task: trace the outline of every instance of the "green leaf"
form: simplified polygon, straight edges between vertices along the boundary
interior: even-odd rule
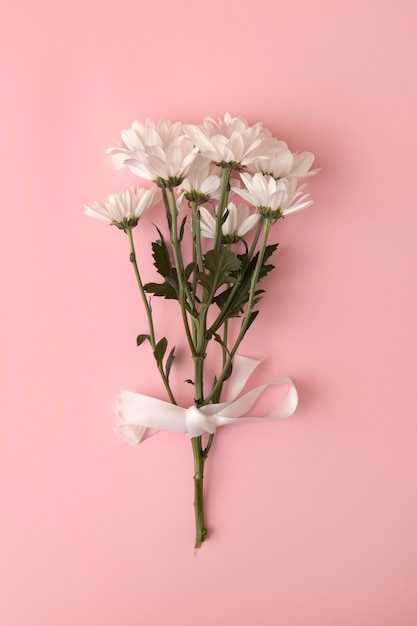
[[[196,263],[194,262],[190,262],[185,268],[184,273],[184,278],[187,282],[195,268],[196,268]]]
[[[150,341],[150,335],[146,334],[139,334],[136,339],[136,343],[138,347],[139,346],[147,340]]]
[[[242,266],[241,276],[237,279],[240,280],[240,286],[235,292],[233,299],[228,305],[227,318],[237,317],[241,315],[245,305],[249,299],[251,280],[258,260],[259,252],[249,261],[247,254],[238,256]],[[275,266],[265,263],[272,255],[277,248],[279,244],[273,244],[266,247],[262,264],[260,270],[258,282],[268,274]],[[233,287],[229,287],[215,296],[214,301],[222,311],[225,306],[232,291]],[[260,295],[263,290],[259,290],[254,294]],[[259,301],[259,297],[255,302]]]
[[[164,297],[167,299],[178,299],[178,281],[176,269],[171,264],[171,262],[168,249],[161,231],[155,226],[161,239],[152,243],[154,265],[158,273],[165,279],[163,283],[147,283],[144,287],[146,292],[154,294],[155,296]]]
[[[153,353],[158,365],[161,366],[167,348],[168,342],[167,340],[164,336],[163,338],[159,340],[157,344]]]
[[[163,236],[160,230],[156,227],[160,237],[160,239],[152,243],[152,247],[154,263],[158,273],[165,278],[170,275],[172,271],[172,267],[170,259],[168,250]]]
[[[221,248],[218,250],[209,250],[204,256],[204,264],[207,270],[214,274],[217,273],[222,277],[229,275],[231,272],[236,271],[240,268],[241,264],[240,260],[236,257],[232,251],[225,248]]]
[[[167,358],[165,367],[166,369],[166,376],[168,380],[169,378],[169,377],[171,369],[175,356],[174,357],[175,349],[175,345],[171,350]]]
[[[210,294],[214,294],[221,285],[236,281],[235,273],[240,269],[241,261],[231,251],[226,248],[221,248],[218,250],[209,250],[204,256],[204,266],[208,273],[197,273],[198,280],[205,290]]]
[[[184,236],[185,225],[187,218],[187,216],[183,218],[180,229],[179,233],[179,237],[178,238],[181,243]]]
[[[144,285],[144,289],[147,293],[151,293],[159,297],[164,297],[167,299],[178,299],[177,291],[172,285],[166,282],[160,284],[158,283],[148,283]]]
[[[216,393],[212,398],[212,402],[215,404],[220,403],[220,398],[222,389],[223,388],[219,387]],[[214,376],[213,384],[212,388],[214,388],[217,382],[217,378],[218,377]]]
[[[273,265],[267,265],[266,262],[272,255],[276,250],[279,244],[277,243],[278,244],[273,244],[266,247],[261,268],[259,276],[259,280],[260,280],[266,276],[275,266]]]
[[[250,326],[252,325],[256,318],[259,313],[259,311],[252,311],[252,312],[249,317],[249,320],[245,333],[249,330]]]

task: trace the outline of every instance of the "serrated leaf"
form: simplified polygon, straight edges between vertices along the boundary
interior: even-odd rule
[[[153,353],[158,365],[162,365],[162,362],[167,348],[168,342],[167,340],[164,336],[163,338],[159,340],[157,344]]]
[[[150,335],[146,334],[139,334],[136,339],[136,343],[138,347],[139,346],[147,340],[150,341]]]
[[[152,243],[152,249],[153,253],[154,265],[158,273],[165,278],[170,275],[172,267],[168,251],[163,238],[161,234],[162,239],[156,241]]]
[[[266,247],[261,268],[258,281],[259,280],[260,280],[268,274],[275,266],[273,265],[267,265],[266,262],[272,255],[276,250],[279,244],[278,243],[276,244],[272,244]]]
[[[154,262],[154,265],[158,273],[164,278],[170,275],[171,269],[171,265],[169,257],[167,257],[166,250],[163,246],[158,245],[155,241],[152,245]]]
[[[239,269],[241,264],[240,260],[234,255],[232,251],[225,248],[221,248],[218,250],[209,250],[204,256],[204,265],[211,273],[228,274]]]
[[[166,282],[160,284],[158,283],[148,283],[144,285],[144,289],[147,293],[151,293],[159,297],[164,297],[167,299],[178,299],[177,293],[175,289],[172,285]]]
[[[247,254],[237,256],[242,264],[242,269],[239,288],[235,290],[234,296],[232,300],[228,305],[227,314],[227,318],[237,317],[241,315],[245,305],[249,299],[250,289],[252,277],[258,260],[259,252],[249,261]],[[275,267],[270,264],[265,263],[271,256],[277,248],[279,244],[273,244],[266,247],[262,263],[259,274],[258,282],[268,274]],[[234,287],[230,287],[218,294],[213,300],[218,305],[221,310],[225,307],[233,288]],[[258,295],[263,292],[259,290],[254,294]],[[255,302],[259,301],[259,297]]]
[[[220,307],[218,308],[222,308],[225,304],[232,290],[232,287],[229,287],[221,292],[214,298],[214,302]]]
[[[232,252],[226,248],[221,248],[218,250],[209,250],[204,256],[204,267],[208,272],[207,274],[199,273],[197,275],[198,280],[205,290],[210,294],[214,294],[221,285],[233,282],[237,279],[234,274],[240,269],[241,263],[239,259]]]
[[[168,299],[178,299],[178,282],[176,269],[171,264],[171,262],[168,249],[161,231],[155,226],[161,239],[152,243],[154,265],[157,271],[164,279],[164,283],[147,283],[144,287],[146,292]]]

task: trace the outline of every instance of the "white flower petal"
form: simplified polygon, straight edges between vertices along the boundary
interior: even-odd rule
[[[260,218],[260,217],[259,213],[254,213],[243,220],[239,228],[238,233],[239,237],[244,235],[252,229],[253,229],[258,222]]]

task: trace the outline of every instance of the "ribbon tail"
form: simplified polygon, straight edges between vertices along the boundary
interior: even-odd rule
[[[113,429],[119,436],[129,443],[132,447],[136,447],[140,443],[151,437],[159,431],[156,429],[148,428],[144,426],[136,425],[128,423],[125,423],[118,426]]]
[[[162,400],[141,394],[128,391],[122,391],[118,397],[114,409],[119,418],[124,422],[115,428],[115,432],[134,446],[145,440],[154,434],[159,430],[165,430],[173,432],[187,433],[186,410],[178,406]]]

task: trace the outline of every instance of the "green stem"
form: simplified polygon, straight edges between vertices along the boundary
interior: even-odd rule
[[[187,315],[187,298],[190,305],[191,309],[195,308],[187,286],[184,280],[184,269],[177,229],[177,223],[178,211],[173,190],[169,189],[169,198],[171,214],[171,226],[170,233],[171,241],[177,273],[179,294],[178,292],[178,298],[181,310],[185,332],[192,355],[195,356],[196,354],[194,343],[191,335],[189,323]]]
[[[205,539],[207,532],[204,523],[204,497],[203,490],[204,470],[205,456],[202,449],[202,436],[191,438],[194,461],[194,504],[196,531],[195,547],[196,549],[200,548]]]
[[[192,226],[193,232],[196,257],[197,266],[199,272],[203,272],[204,270],[202,251],[201,238],[200,217],[197,206],[197,202],[192,204]]]
[[[229,182],[231,170],[228,168],[224,168],[222,176],[221,187],[219,202],[217,209],[216,220],[216,227],[214,243],[214,249],[219,251],[220,247],[222,238],[222,228],[223,216],[227,201],[229,189]]]
[[[261,216],[258,222],[257,229],[253,239],[252,243],[248,256],[250,261],[253,255],[260,235],[264,221],[265,217]]]
[[[167,193],[166,188],[162,188],[162,193],[166,214],[168,226],[169,231],[171,231],[171,217],[170,210]]]
[[[223,326],[223,344],[222,348],[223,360],[223,367],[225,366],[227,358],[227,350],[228,330],[228,319],[226,319]]]
[[[193,202],[191,207],[192,217],[193,247],[193,262],[196,263],[196,267],[193,272],[192,289],[193,297],[195,303],[197,295],[196,293],[197,287],[197,271],[203,274],[204,269],[201,240],[200,216],[196,202]],[[193,338],[195,345],[197,345],[198,339],[198,328],[199,324],[197,316],[193,316]]]
[[[205,356],[202,354],[194,357],[194,376],[195,400],[195,404],[197,407],[201,406],[204,402],[203,376],[204,360]],[[198,338],[198,344],[202,343],[200,338]],[[205,343],[203,343],[203,351],[205,348]],[[201,329],[197,329],[198,331]]]
[[[223,324],[223,335],[222,356],[222,366],[223,368],[226,364],[227,356],[228,352],[227,348],[228,334],[228,326],[229,318],[228,320],[227,316]],[[231,244],[228,244],[228,249],[231,250]],[[231,283],[227,284],[227,288],[228,288],[232,285],[229,284]]]
[[[145,292],[137,263],[134,243],[132,233],[132,229],[130,227],[125,231],[128,237],[130,252],[130,260],[132,264],[137,282],[144,306],[148,321],[149,335],[149,340],[153,351],[155,351],[156,345],[155,333],[151,308]],[[157,364],[158,369],[171,402],[177,404],[171,389],[166,375],[161,364]]]
[[[200,548],[207,534],[204,521],[204,465],[211,447],[214,435],[210,435],[206,446],[203,450],[202,437],[191,438],[194,461],[194,505],[196,534],[195,545],[196,549]],[[195,405],[199,408],[204,402],[204,367],[205,353],[207,345],[206,330],[207,311],[214,293],[201,304],[199,315],[194,318],[194,337],[196,349],[194,360]],[[198,213],[197,204],[193,203],[192,208],[192,224],[194,239],[194,253],[197,266],[194,271],[193,290],[194,296],[197,283],[197,270],[204,273],[204,267],[201,244],[200,217]]]

